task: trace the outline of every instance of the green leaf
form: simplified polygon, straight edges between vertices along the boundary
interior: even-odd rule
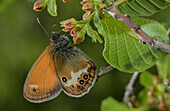
[[[100,43],[104,42],[102,40],[96,31],[93,30],[94,35],[95,33],[95,37],[99,42]]]
[[[101,43],[103,42],[96,31],[94,31],[90,25],[89,21],[86,25],[87,30],[87,34],[92,38],[94,42],[97,42],[96,39]]]
[[[149,87],[155,85],[153,84],[154,76],[155,75],[153,75],[147,71],[143,72],[140,76],[140,84],[145,87]]]
[[[137,99],[138,102],[140,106],[143,106],[147,105],[149,96],[148,95],[148,91],[149,90],[145,89],[143,90],[138,94]]]
[[[47,9],[49,13],[53,16],[57,16],[57,9],[56,0],[49,0],[49,2],[47,4]]]
[[[118,6],[116,7],[120,12],[124,14],[129,14],[127,15],[135,17],[140,16],[149,16],[154,14],[158,12],[163,9],[165,9],[168,5],[169,7],[169,2],[165,0],[130,0],[132,1],[128,1],[124,2]]]
[[[94,35],[93,30],[89,23],[89,21],[86,25],[87,29],[87,34],[92,38],[94,42],[97,42],[95,37],[95,33]]]
[[[113,17],[112,17],[107,14],[105,14],[103,18],[98,23],[94,23],[97,28],[99,33],[105,38],[105,47],[103,53],[104,58],[106,59],[108,63],[114,67],[119,69],[120,71],[133,73],[131,72],[142,72],[151,67],[155,64],[155,62],[165,56],[168,53],[161,52],[146,44],[146,45],[139,43],[139,37],[131,31],[132,30],[123,23],[117,20],[114,20]],[[168,37],[165,29],[162,25],[157,22],[146,19],[135,19],[132,21],[136,24],[141,25],[142,30],[147,34],[152,37],[160,37],[164,39],[165,41],[169,41],[169,37]]]
[[[96,24],[99,20],[99,6],[97,5],[96,4],[95,9],[96,11],[94,17],[94,21]]]
[[[162,74],[159,76],[163,79],[167,78],[167,75],[170,79],[170,67],[169,69],[170,63],[170,54],[164,58],[156,63],[157,68],[159,73]]]
[[[128,108],[124,103],[120,103],[111,97],[108,97],[108,98],[102,101],[101,107],[101,111],[130,111],[130,109],[128,109]]]

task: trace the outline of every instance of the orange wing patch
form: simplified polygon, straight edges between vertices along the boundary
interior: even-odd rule
[[[61,85],[56,73],[56,69],[53,60],[53,53],[52,55],[53,47],[55,47],[51,45],[47,47],[38,59],[34,64],[31,69],[27,77],[24,87],[24,97],[28,100],[32,102],[33,102],[37,103],[46,101],[56,97],[61,91],[62,90]]]

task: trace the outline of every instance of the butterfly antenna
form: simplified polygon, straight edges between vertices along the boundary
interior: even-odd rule
[[[54,27],[57,25],[55,23],[52,27],[52,33],[54,31]]]
[[[44,30],[48,37],[50,37],[50,36],[46,30],[45,29],[40,22],[38,17],[37,16],[37,21],[42,28]]]
[[[54,27],[57,25],[55,23],[52,27],[52,33],[54,31]],[[60,32],[56,32],[59,34],[61,34],[59,33],[63,30],[58,31]]]

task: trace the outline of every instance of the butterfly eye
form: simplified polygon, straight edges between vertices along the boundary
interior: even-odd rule
[[[62,81],[64,82],[68,82],[67,81],[66,77],[62,77]]]

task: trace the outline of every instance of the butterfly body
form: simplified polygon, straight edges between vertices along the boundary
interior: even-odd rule
[[[74,97],[80,97],[87,93],[88,93],[89,90],[93,85],[96,79],[95,70],[95,66],[93,62],[79,49],[73,45],[67,37],[63,35],[60,36],[57,32],[52,32],[50,45],[46,48],[34,64],[31,69],[27,77],[24,87],[24,97],[28,100],[32,102],[37,103],[44,102],[52,99],[59,95],[62,90],[68,95]]]

